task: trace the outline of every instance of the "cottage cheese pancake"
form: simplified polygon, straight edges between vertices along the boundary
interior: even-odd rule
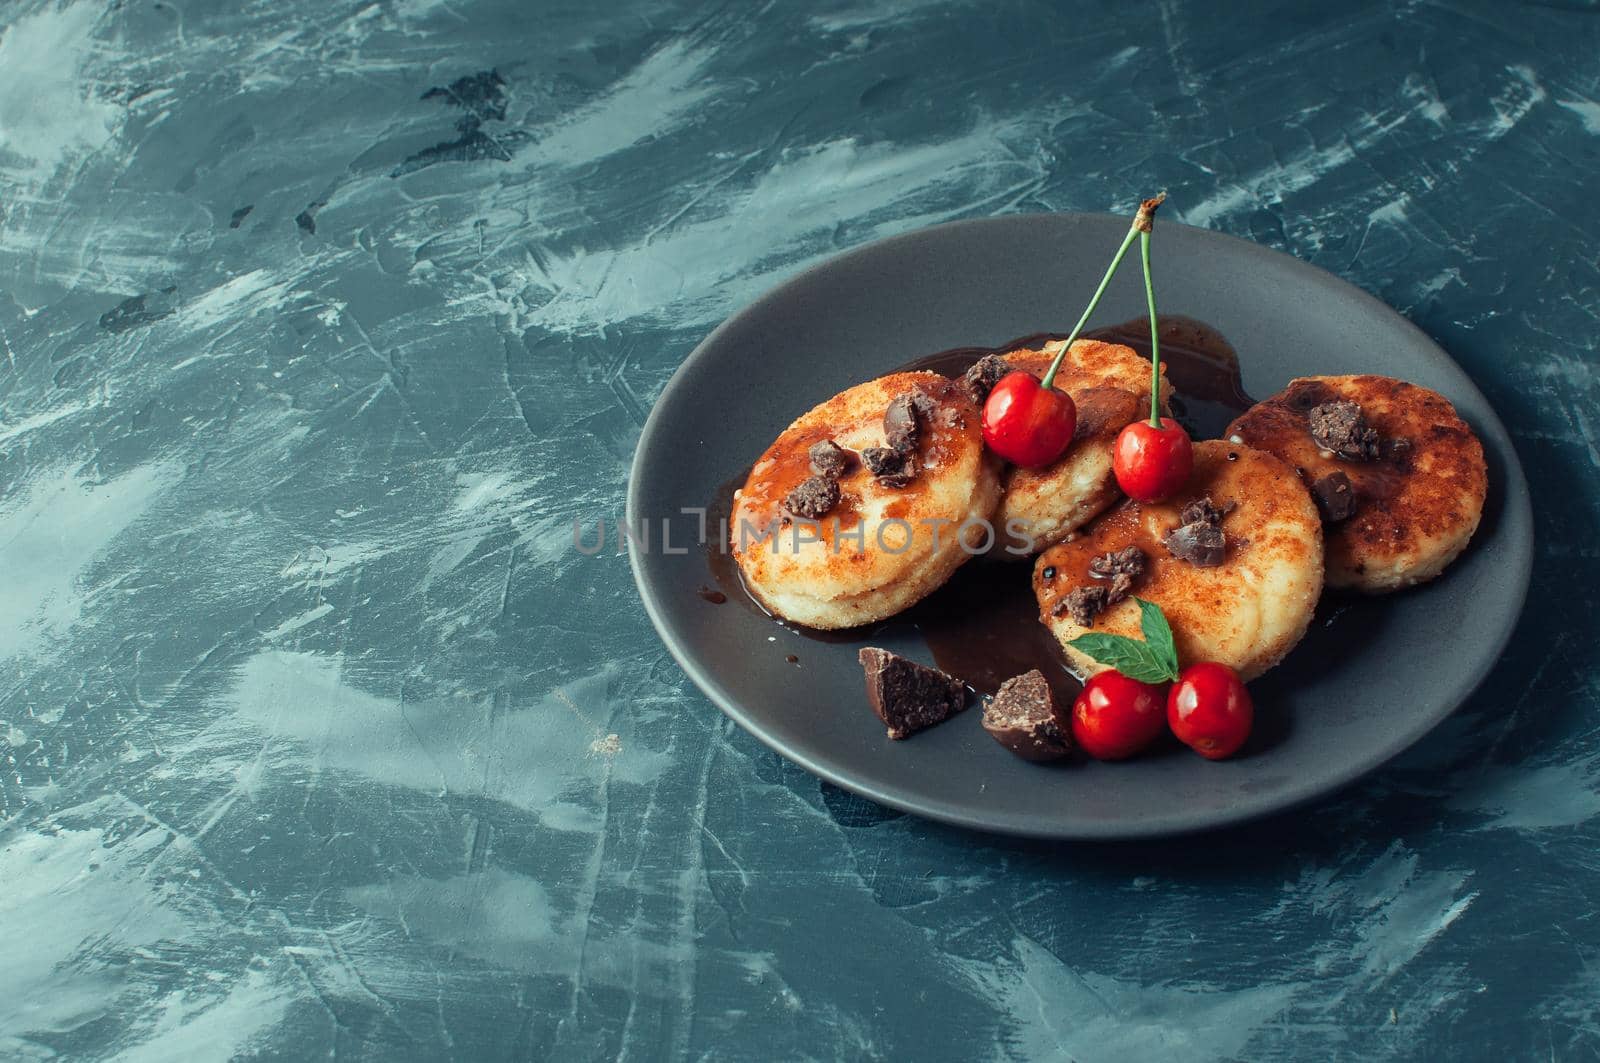
[[[896,373],[847,389],[801,416],[756,461],[743,488],[736,493],[730,525],[731,544],[741,575],[753,596],[775,615],[812,628],[837,629],[869,623],[898,613],[937,588],[984,543],[999,493],[998,461],[983,448],[979,410],[960,383],[929,372]]]
[[[1107,667],[1066,644],[1089,631],[1141,638],[1137,596],[1160,606],[1173,630],[1181,664],[1212,661],[1231,666],[1248,681],[1275,665],[1299,642],[1308,627],[1323,586],[1322,528],[1315,504],[1292,467],[1268,453],[1221,441],[1204,441],[1194,445],[1194,469],[1184,488],[1165,503],[1122,502],[1071,538],[1045,551],[1036,561],[1033,580],[1041,618],[1062,645],[1074,669],[1087,676]]]
[[[1301,378],[1244,413],[1229,428],[1229,436],[1277,455],[1296,468],[1321,505],[1326,523],[1327,583],[1368,593],[1390,592],[1435,578],[1462,552],[1479,524],[1487,492],[1487,472],[1481,443],[1447,400],[1430,390],[1388,377],[1363,375]]]

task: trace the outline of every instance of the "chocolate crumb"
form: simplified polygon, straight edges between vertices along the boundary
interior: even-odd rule
[[[1308,412],[1308,428],[1313,439],[1321,447],[1347,460],[1368,461],[1378,457],[1380,443],[1378,433],[1367,425],[1360,405],[1347,401],[1334,401],[1315,406]]]
[[[1408,467],[1413,444],[1409,438],[1397,437],[1383,441],[1382,448],[1382,459]]]
[[[1201,523],[1219,526],[1222,519],[1232,507],[1220,508],[1215,505],[1209,495],[1190,502],[1180,511],[1180,522],[1185,525],[1197,523]]]
[[[833,440],[829,439],[813,444],[808,451],[811,471],[816,475],[828,478],[837,479],[847,471],[852,460],[849,452],[839,446]]]
[[[887,448],[903,453],[907,453],[917,448],[919,433],[918,414],[913,398],[914,393],[908,392],[893,398],[886,411],[883,420]]]
[[[1095,619],[1108,605],[1108,588],[1102,584],[1089,584],[1075,589],[1059,600],[1052,609],[1055,616],[1068,615],[1076,623],[1083,627],[1091,627]]]
[[[881,648],[870,647],[859,650],[858,659],[864,670],[868,702],[874,712],[886,726],[889,738],[899,740],[946,720],[966,707],[966,687],[961,681],[940,671],[921,665]]]
[[[1312,484],[1311,492],[1324,521],[1330,524],[1345,520],[1352,515],[1356,507],[1356,501],[1351,482],[1344,472],[1337,470],[1320,478]]]
[[[1048,682],[1042,672],[1035,669],[1005,681],[985,707],[981,721],[983,728],[1005,748],[1022,759],[1034,762],[1047,762],[1061,759],[1070,752],[1070,740],[1057,721],[1055,707]]]
[[[823,516],[840,501],[841,494],[838,482],[834,479],[818,476],[813,476],[802,482],[785,497],[782,507],[789,513],[798,517],[817,519]]]
[[[891,487],[904,487],[915,478],[917,471],[917,462],[914,454],[883,447],[871,447],[860,452],[863,462],[874,475],[880,484]]]
[[[1142,575],[1146,566],[1146,556],[1138,546],[1131,546],[1118,551],[1109,552],[1093,557],[1089,564],[1089,572],[1094,577],[1104,579],[1117,575],[1125,575],[1135,577]]]
[[[982,406],[996,383],[1011,371],[1011,366],[1001,356],[994,354],[987,354],[967,370],[961,379],[962,387],[977,405]]]
[[[1202,520],[1182,525],[1168,533],[1164,540],[1164,544],[1172,556],[1200,567],[1215,567],[1222,564],[1226,554],[1226,538],[1217,525]]]

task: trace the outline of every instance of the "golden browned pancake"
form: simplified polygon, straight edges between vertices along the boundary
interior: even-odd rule
[[[983,446],[979,412],[960,385],[932,372],[896,373],[852,387],[812,409],[789,426],[754,464],[745,485],[735,496],[729,535],[735,558],[748,589],[770,612],[799,624],[828,629],[851,627],[882,619],[903,610],[941,585],[971,554],[957,530],[968,523],[967,535],[985,539],[979,523],[991,519],[998,497],[998,462]],[[927,398],[915,453],[918,472],[902,487],[887,486],[860,461],[859,452],[886,444],[884,415],[892,400],[913,390]],[[828,439],[851,453],[849,466],[839,479],[840,500],[813,523],[784,516],[784,498],[812,474],[809,448]]]
[[[1074,669],[1087,676],[1106,668],[1066,644],[1089,630],[1141,638],[1139,610],[1133,596],[1159,604],[1172,627],[1181,665],[1213,660],[1233,667],[1248,681],[1276,664],[1299,642],[1308,627],[1323,586],[1322,526],[1314,503],[1292,467],[1265,452],[1220,441],[1204,441],[1194,445],[1195,468],[1185,488],[1166,503],[1149,504],[1128,499],[1065,542],[1049,548],[1036,561],[1033,579],[1042,619],[1060,641]],[[1109,607],[1086,627],[1057,606],[1075,589],[1096,584],[1089,571],[1092,558],[1135,546],[1144,554],[1145,571],[1134,580],[1130,597]],[[1163,540],[1179,524],[1183,507],[1204,497],[1226,512],[1219,523],[1226,541],[1221,564],[1204,568],[1172,556]]]
[[[1303,378],[1242,414],[1228,429],[1229,436],[1274,453],[1299,470],[1309,487],[1332,473],[1342,473],[1350,480],[1354,509],[1349,516],[1326,527],[1327,585],[1352,588],[1368,593],[1385,593],[1432,579],[1460,554],[1479,524],[1487,492],[1487,474],[1482,445],[1448,400],[1430,390],[1388,377],[1359,375]],[[1323,449],[1310,435],[1308,419],[1312,408],[1338,400],[1357,403],[1380,441],[1376,460],[1347,460]]]
[[[1046,467],[1030,468],[1007,466],[1002,475],[1003,497],[995,522],[1001,532],[998,556],[1026,556],[1060,540],[1121,498],[1112,469],[1114,442],[1123,426],[1148,414],[1151,363],[1130,347],[1096,340],[1074,341],[1053,383],[1073,397],[1079,420],[1071,443],[1061,458]],[[1038,349],[1019,349],[1004,356],[1011,365],[1042,378],[1064,341],[1054,341]],[[1162,366],[1162,406],[1164,411],[1170,390]]]

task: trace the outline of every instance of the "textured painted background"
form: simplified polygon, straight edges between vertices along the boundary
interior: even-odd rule
[[[1600,12],[1593,3],[1110,4],[847,2],[698,5],[334,0],[7,0],[0,8],[0,1014],[0,1057],[230,1058],[918,1058],[1589,1058],[1600,1050],[1600,668],[1597,308],[1600,303]],[[777,280],[846,246],[947,219],[1017,211],[1120,210],[1157,185],[1172,190],[1171,214],[1283,249],[1350,279],[1406,313],[1454,354],[1497,402],[1531,475],[1541,535],[1535,589],[1520,635],[1479,697],[1407,756],[1357,788],[1288,819],[1196,840],[1126,847],[1029,846],[934,827],[823,786],[735,730],[686,682],[645,622],[623,557],[575,555],[570,521],[617,512],[638,427],[675,366],[714,322]]]

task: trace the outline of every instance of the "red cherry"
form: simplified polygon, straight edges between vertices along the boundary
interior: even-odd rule
[[[1034,467],[1050,464],[1062,454],[1070,443],[1076,427],[1076,406],[1070,395],[1053,387],[1046,389],[1030,372],[1014,371],[999,380],[992,389],[983,409],[982,428],[985,443],[999,456],[1019,466]]]
[[[1114,450],[1114,473],[1120,487],[1129,496],[1142,502],[1159,502],[1179,490],[1188,479],[1193,467],[1192,443],[1186,431],[1172,418],[1162,418],[1160,429],[1145,421],[1134,422],[1124,427],[1117,437]]]
[[[1071,732],[1076,743],[1092,757],[1102,760],[1116,760],[1128,757],[1149,745],[1162,732],[1165,719],[1162,688],[1131,679],[1118,672],[1107,670],[1088,679],[1072,707]]]
[[[1249,736],[1253,720],[1253,702],[1244,683],[1232,668],[1215,662],[1202,662],[1184,669],[1170,691],[1167,704],[1167,721],[1173,733],[1183,742],[1206,758],[1215,760],[1228,757],[1240,748]]]

